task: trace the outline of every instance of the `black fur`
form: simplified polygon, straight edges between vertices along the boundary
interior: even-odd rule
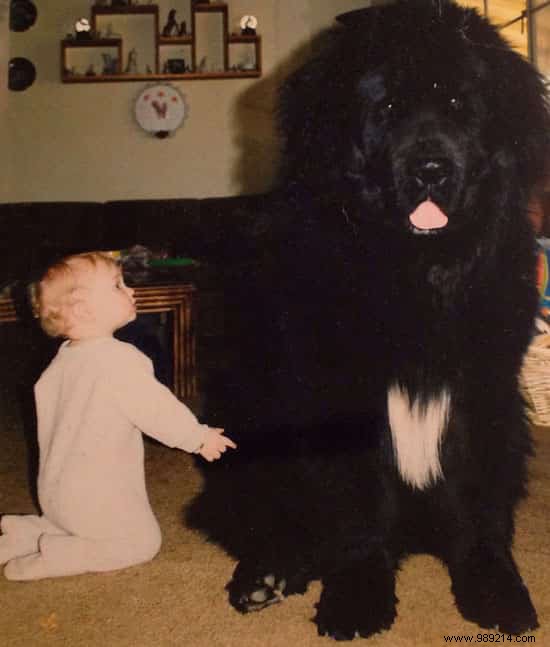
[[[511,555],[515,505],[526,492],[526,461],[532,448],[517,379],[536,308],[534,239],[525,211],[531,189],[541,176],[549,123],[543,85],[535,70],[509,49],[494,29],[474,11],[448,3],[406,2],[349,15],[319,38],[317,54],[285,83],[281,99],[281,125],[285,144],[280,185],[258,235],[261,253],[231,288],[242,300],[241,355],[226,386],[231,405],[222,422],[240,449],[206,469],[205,489],[187,512],[187,523],[204,531],[239,560],[228,589],[230,602],[242,612],[260,609],[291,593],[303,593],[311,579],[322,579],[323,588],[315,619],[319,633],[343,639],[369,635],[391,626],[396,614],[395,574],[401,560],[414,551],[432,552],[448,565],[457,606],[466,619],[513,634],[537,627],[537,616]],[[406,389],[413,399],[425,404],[444,387],[451,393],[451,414],[441,447],[442,480],[421,490],[404,483],[395,466],[386,402],[388,386],[394,382]],[[450,218],[447,227],[419,235],[407,215],[429,195]]]

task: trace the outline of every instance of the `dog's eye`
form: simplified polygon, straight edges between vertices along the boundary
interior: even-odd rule
[[[397,103],[393,100],[389,100],[380,106],[379,110],[383,118],[388,118],[396,113]]]
[[[461,110],[463,105],[461,100],[460,99],[455,97],[451,97],[449,100],[449,105],[453,110],[457,111]]]

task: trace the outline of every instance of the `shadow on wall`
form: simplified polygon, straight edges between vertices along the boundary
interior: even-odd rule
[[[238,152],[237,162],[234,168],[232,180],[239,188],[239,192],[245,194],[257,194],[269,191],[276,181],[281,153],[281,141],[278,130],[277,117],[277,109],[279,88],[286,78],[309,58],[323,38],[324,30],[317,36],[308,40],[296,48],[269,74],[250,86],[238,97],[235,108],[233,126],[235,134],[234,144]]]

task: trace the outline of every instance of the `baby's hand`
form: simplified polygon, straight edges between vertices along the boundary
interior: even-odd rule
[[[208,428],[206,437],[202,445],[197,452],[199,454],[208,461],[211,462],[220,458],[222,453],[224,453],[228,447],[236,449],[236,444],[230,439],[224,436],[223,437],[224,430],[219,428]]]

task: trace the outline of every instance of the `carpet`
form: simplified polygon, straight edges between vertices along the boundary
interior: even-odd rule
[[[311,621],[320,591],[319,582],[312,583],[305,595],[292,597],[261,612],[243,616],[229,606],[224,586],[232,574],[235,562],[218,547],[206,542],[201,535],[182,526],[182,508],[200,489],[203,482],[190,455],[146,441],[146,472],[150,499],[163,531],[163,546],[158,556],[150,563],[109,574],[95,574],[25,583],[9,582],[0,576],[0,644],[10,647],[59,646],[82,647],[318,647],[334,643],[330,638],[319,638]],[[462,642],[507,642],[494,631],[484,631],[461,618],[454,604],[447,570],[433,557],[422,555],[405,560],[397,578],[398,618],[390,631],[356,643],[377,647],[439,646]],[[535,633],[518,638],[517,644],[550,645],[550,472],[550,429],[536,428],[534,434],[538,455],[530,462],[530,494],[518,510],[514,552],[538,613],[541,626]],[[0,512],[31,513],[35,511],[28,473],[29,444],[23,433],[30,403],[21,406],[20,389],[28,389],[29,370],[22,370],[18,358],[28,355],[10,343],[0,368]]]

